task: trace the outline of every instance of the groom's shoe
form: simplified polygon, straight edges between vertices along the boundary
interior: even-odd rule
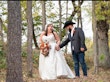
[[[75,76],[74,80],[75,79],[79,79],[80,77],[79,76]]]
[[[87,76],[83,76],[84,79],[87,79],[89,77]]]
[[[83,79],[86,80],[89,78],[87,76],[83,76]]]

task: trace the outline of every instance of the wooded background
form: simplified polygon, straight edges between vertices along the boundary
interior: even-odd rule
[[[86,58],[88,67],[88,71],[91,67],[95,70],[91,71],[96,74],[100,73],[100,68],[110,68],[110,17],[110,1],[102,1],[104,0],[98,1],[88,1],[88,3],[86,6],[82,7],[86,1],[82,0],[75,0],[59,1],[61,0],[55,1],[51,1],[45,0],[43,1],[0,1],[0,77],[2,76],[1,82],[23,82],[23,80],[27,80],[24,78],[33,77],[34,75],[34,69],[38,69],[39,50],[37,41],[40,34],[44,29],[46,24],[51,23],[54,25],[54,30],[58,33],[61,40],[62,42],[67,36],[67,32],[62,28],[65,22],[65,21],[70,20],[74,21],[77,23],[77,27],[79,27],[83,29],[85,28],[83,24],[84,20],[89,19],[92,23],[93,39],[86,37],[86,43],[88,50],[86,53]],[[67,46],[62,50],[64,50],[65,56],[70,67],[73,69],[73,63],[72,59],[69,59],[68,58],[68,50]],[[87,18],[84,18],[82,14],[85,10],[88,14]],[[56,7],[56,3],[57,5],[59,7]],[[71,53],[69,56],[71,57]],[[100,82],[103,82],[103,78],[102,81]],[[86,35],[86,30],[85,33]]]

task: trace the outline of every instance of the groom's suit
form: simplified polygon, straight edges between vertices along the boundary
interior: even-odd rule
[[[60,48],[61,48],[67,44],[69,44],[67,43],[71,41],[71,47],[72,51],[76,52],[77,53],[81,52],[80,49],[80,48],[84,48],[85,50],[84,51],[88,50],[87,49],[85,45],[85,38],[84,33],[81,28],[75,28],[75,31],[72,37],[71,38],[71,33],[68,34],[68,38],[61,44],[60,43]],[[73,50],[73,48],[74,48],[74,49]]]
[[[71,36],[71,32],[68,34],[68,38],[58,46],[61,48],[67,44],[69,44],[67,43],[71,41],[71,47],[73,59],[74,60],[75,70],[76,76],[80,76],[79,69],[79,61],[80,63],[81,64],[84,76],[87,76],[87,69],[84,56],[85,56],[84,53],[87,49],[85,43],[85,38],[84,33],[81,28],[75,28],[75,33],[74,31],[73,36]],[[80,48],[84,48],[84,51],[81,51]]]

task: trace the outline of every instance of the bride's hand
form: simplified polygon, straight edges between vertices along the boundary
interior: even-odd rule
[[[43,46],[39,48],[44,49],[48,46]]]
[[[51,45],[49,45],[49,49],[51,49]]]
[[[55,48],[58,52],[60,49],[59,45],[56,45]]]

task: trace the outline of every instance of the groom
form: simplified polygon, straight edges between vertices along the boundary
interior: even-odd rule
[[[79,64],[80,62],[83,72],[83,74],[86,78],[87,74],[87,69],[85,61],[85,60],[84,56],[85,58],[85,53],[84,53],[87,49],[85,45],[85,38],[83,30],[80,28],[76,28],[73,26],[75,23],[71,21],[66,21],[63,28],[69,31],[71,33],[68,34],[68,38],[58,46],[55,48],[58,50],[68,44],[68,42],[71,42],[71,46],[72,54],[74,62],[75,67],[74,65],[75,73],[76,77],[79,78],[80,77],[79,68]]]

